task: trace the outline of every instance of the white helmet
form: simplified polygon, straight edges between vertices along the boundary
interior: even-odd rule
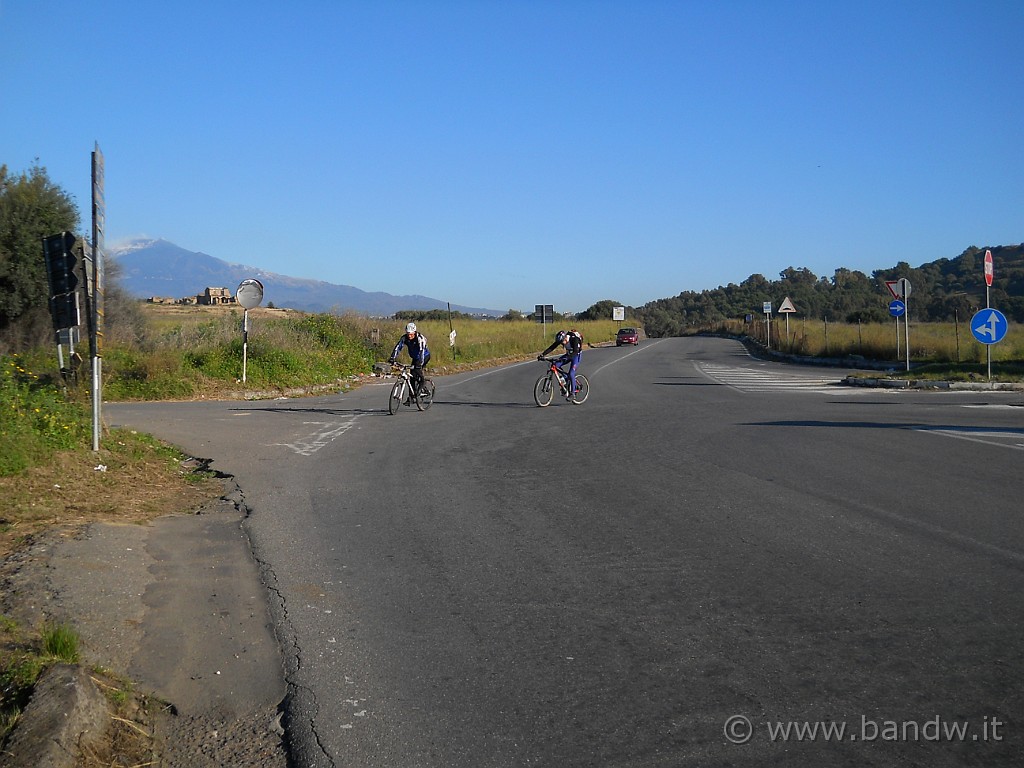
[[[417,327],[415,323],[411,322],[407,324],[406,329],[405,328],[406,333],[414,333],[417,331]]]

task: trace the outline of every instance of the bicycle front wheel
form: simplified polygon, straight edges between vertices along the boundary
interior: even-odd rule
[[[404,388],[405,382],[402,380],[398,380],[394,385],[390,394],[388,408],[390,414],[393,415],[401,408],[404,397]]]
[[[576,381],[576,390],[574,394],[573,402],[576,404],[581,404],[586,401],[586,400],[589,395],[589,381],[585,375],[577,373],[575,377]]]
[[[421,411],[425,411],[429,409],[433,401],[435,390],[433,382],[429,379],[424,379],[421,388],[420,392],[416,398],[417,408]]]
[[[539,377],[535,385],[534,394],[535,401],[539,407],[544,407],[550,405],[552,401],[554,388],[551,373]]]

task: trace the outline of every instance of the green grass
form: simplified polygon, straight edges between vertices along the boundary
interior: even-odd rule
[[[42,633],[42,646],[44,653],[48,656],[66,663],[77,663],[79,659],[79,635],[74,629],[65,624],[47,624]]]
[[[51,378],[34,372],[38,366],[45,365],[39,354],[26,356],[17,354],[0,357],[0,476],[10,475],[46,460],[54,451],[78,447],[91,432],[91,413],[84,403],[68,396]]]
[[[21,713],[31,697],[32,690],[39,676],[48,665],[59,662],[77,663],[79,656],[79,634],[67,624],[48,624],[38,633],[25,630],[9,617],[0,615],[0,743],[17,722]]]
[[[276,315],[251,315],[246,349],[242,350],[241,315],[234,309],[218,313],[182,313],[153,322],[145,349],[111,343],[104,354],[104,395],[109,400],[174,400],[216,395],[229,389],[240,390],[244,355],[247,391],[282,391],[295,388],[344,387],[351,378],[371,373],[375,362],[386,360],[403,331],[406,322],[345,315],[287,313]],[[433,368],[469,364],[537,354],[549,344],[557,328],[524,321],[456,320],[456,346],[450,346],[450,327],[446,321],[422,321],[418,328],[429,339]],[[610,320],[577,323],[587,343],[611,342],[620,324]]]

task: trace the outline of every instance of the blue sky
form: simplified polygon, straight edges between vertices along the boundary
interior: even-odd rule
[[[607,1],[299,0],[295,2],[0,0],[0,162],[19,173],[38,161],[77,201],[88,227],[90,154],[97,141],[106,159],[107,242],[157,236],[227,261],[392,294],[417,293],[467,306],[529,310],[538,302],[577,312],[604,298],[632,305],[801,267],[829,278],[839,266],[865,271],[956,256],[969,246],[1010,245],[1024,240],[1024,1],[994,1]]]

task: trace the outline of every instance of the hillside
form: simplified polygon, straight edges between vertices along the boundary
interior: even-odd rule
[[[870,276],[858,271],[838,268],[832,277],[818,277],[805,268],[788,268],[782,271],[778,280],[770,280],[756,273],[740,283],[700,292],[685,291],[674,297],[652,301],[636,310],[650,336],[678,335],[687,329],[747,316],[762,317],[762,304],[770,301],[775,310],[787,296],[796,306],[796,316],[851,322],[877,322],[889,320],[888,306],[892,298],[884,282],[906,277],[912,286],[908,309],[912,321],[963,321],[986,305],[986,288],[983,270],[985,249],[992,250],[995,277],[990,292],[990,305],[1004,313],[1011,322],[1024,322],[1024,244],[1006,246],[970,247],[955,258],[945,258],[913,268],[904,261],[891,268],[876,270]]]

